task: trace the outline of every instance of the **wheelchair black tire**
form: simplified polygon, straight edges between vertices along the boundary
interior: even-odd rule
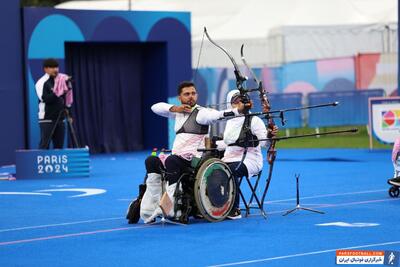
[[[228,166],[223,162],[219,159],[215,158],[211,158],[203,162],[196,173],[194,189],[194,198],[198,209],[202,215],[207,221],[212,222],[218,222],[223,220],[227,217],[231,210],[233,206],[236,193],[236,185],[231,172]],[[231,194],[230,198],[231,200],[221,216],[214,216],[208,213],[206,209],[201,198],[201,187],[202,179],[201,175],[207,168],[217,163],[223,166],[226,172],[230,174],[230,185],[231,190],[230,190],[229,194]]]
[[[395,198],[399,197],[400,193],[400,191],[399,187],[393,186],[389,189],[389,193],[388,191],[389,195],[393,198]]]

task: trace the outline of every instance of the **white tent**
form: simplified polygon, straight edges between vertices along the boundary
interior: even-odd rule
[[[234,0],[129,0],[102,1],[71,1],[60,4],[56,8],[82,9],[133,10],[176,11],[189,11],[192,15],[192,28],[193,66],[196,67],[203,34],[203,27],[206,26],[210,35],[219,43],[228,49],[235,57],[239,59],[239,50],[242,43],[246,45],[245,52],[250,64],[259,66],[263,65],[280,64],[291,61],[349,56],[362,52],[397,52],[397,0],[248,0],[244,1]],[[225,55],[211,44],[205,40],[203,44],[200,66],[215,67],[226,67],[231,66]]]
[[[286,26],[271,30],[267,40],[268,56],[268,62],[279,64],[287,62],[315,59],[334,58],[355,55],[359,53],[393,53],[398,51],[397,23],[375,23],[373,24],[351,25],[329,26]]]

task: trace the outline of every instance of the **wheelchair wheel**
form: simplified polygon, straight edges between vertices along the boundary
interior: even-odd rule
[[[388,192],[391,197],[394,198],[395,198],[399,197],[400,193],[399,187],[392,186],[389,190]]]
[[[197,208],[203,216],[206,219],[211,222],[217,222],[225,219],[233,207],[236,193],[236,185],[231,172],[228,166],[220,160],[215,158],[211,158],[202,163],[196,175],[194,190],[194,196]]]

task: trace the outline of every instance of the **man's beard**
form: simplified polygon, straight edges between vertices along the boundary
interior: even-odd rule
[[[197,104],[196,101],[189,101],[183,104],[187,105],[191,105],[189,106],[193,107]]]

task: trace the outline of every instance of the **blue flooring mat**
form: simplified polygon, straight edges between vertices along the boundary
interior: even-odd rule
[[[263,219],[255,209],[249,217],[240,220],[215,223],[192,219],[188,226],[127,224],[125,213],[130,200],[136,196],[144,175],[144,160],[150,151],[112,155],[91,156],[91,178],[72,179],[0,181],[0,266],[246,266],[335,266],[335,250],[347,248],[366,250],[389,250],[400,251],[400,234],[399,198],[389,198],[386,180],[392,176],[391,151],[387,150],[370,151],[366,150],[322,149],[278,150],[274,174],[265,206],[269,218]],[[295,207],[295,173],[300,173],[300,190],[302,206],[325,211],[323,215],[301,210],[287,216],[281,216],[285,211]],[[262,181],[268,172],[268,165],[265,163]],[[94,195],[78,196],[84,191]],[[243,185],[244,194],[249,193]]]

